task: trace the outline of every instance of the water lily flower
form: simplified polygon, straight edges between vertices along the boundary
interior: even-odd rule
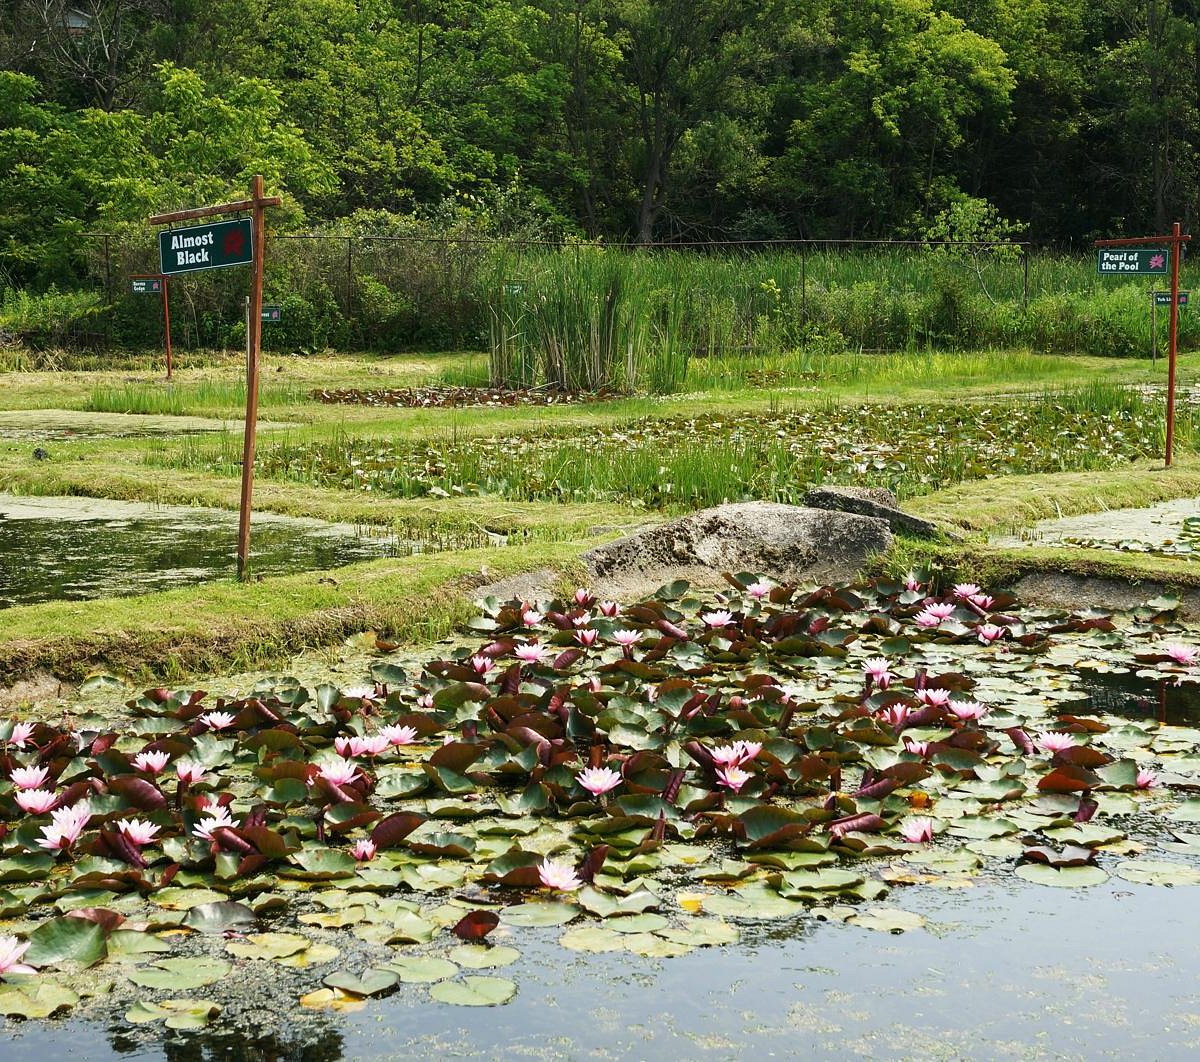
[[[361,839],[351,848],[351,854],[355,860],[362,862],[369,861],[375,857],[377,851],[377,847],[370,839]]]
[[[986,624],[981,624],[976,628],[976,632],[981,643],[990,644],[1002,638],[1006,632],[1007,628],[988,623]]]
[[[418,735],[416,729],[410,726],[402,726],[393,724],[381,727],[379,733],[385,737],[390,746],[400,746],[412,744],[416,741]]]
[[[219,731],[227,728],[233,724],[236,718],[234,714],[223,711],[210,711],[199,716],[200,721],[214,731]]]
[[[474,672],[479,676],[484,676],[495,668],[495,662],[489,657],[482,655],[473,655],[469,661],[469,665]]]
[[[142,752],[132,757],[131,762],[135,769],[141,771],[155,775],[161,772],[166,766],[170,759],[170,754],[160,750]]]
[[[433,695],[430,692],[419,696],[416,703],[418,708],[425,710],[429,710],[433,709],[434,705]]]
[[[1179,643],[1166,643],[1161,646],[1162,651],[1177,663],[1187,666],[1195,664],[1200,656],[1200,652],[1195,648]]]
[[[571,617],[571,623],[573,627],[577,629],[586,628],[590,625],[592,617],[585,615],[579,615],[577,616]]]
[[[889,662],[880,656],[863,660],[862,668],[865,675],[870,677],[874,684],[881,690],[886,690],[889,686],[893,677],[889,667]]]
[[[946,617],[932,610],[933,609],[928,607],[915,614],[914,621],[919,628],[928,629],[939,626]]]
[[[903,743],[905,751],[911,754],[924,757],[928,754],[930,742],[917,740],[905,736]]]
[[[587,648],[594,645],[600,633],[593,629],[576,630],[573,636],[576,642],[583,647]]]
[[[38,972],[31,966],[19,961],[30,946],[30,942],[20,942],[16,936],[5,936],[0,938],[0,975],[11,973],[26,974],[34,974]]]
[[[1044,753],[1052,755],[1078,745],[1078,741],[1073,734],[1061,731],[1039,732],[1033,739],[1034,745]]]
[[[341,691],[343,697],[362,700],[372,700],[375,696],[375,686],[357,685],[348,687]]]
[[[359,768],[356,764],[349,760],[340,757],[321,766],[318,773],[320,777],[336,785],[345,785],[351,783],[360,776]]]
[[[34,723],[22,721],[15,724],[11,735],[8,741],[19,749],[24,749],[29,740],[32,735],[35,725]]]
[[[176,762],[175,768],[179,781],[185,785],[197,783],[205,777],[205,770],[200,764],[182,759]]]
[[[349,744],[351,756],[377,756],[386,750],[390,746],[387,738],[381,734],[377,733],[373,735],[351,737]]]
[[[1158,787],[1160,783],[1158,776],[1154,771],[1147,769],[1140,769],[1137,774],[1135,783],[1138,789],[1146,789]]]
[[[580,785],[595,796],[600,796],[616,788],[623,781],[618,771],[605,767],[603,768],[587,768],[579,772],[576,779]]]
[[[615,642],[625,648],[629,648],[636,644],[641,640],[642,632],[637,630],[623,629],[619,629],[612,632],[612,637]]]
[[[548,888],[561,891],[574,891],[580,889],[584,883],[577,876],[573,865],[566,862],[552,860],[547,856],[538,867],[538,873],[541,883]]]
[[[738,743],[734,742],[728,745],[716,746],[709,751],[715,764],[725,766],[734,766],[740,763],[742,759],[742,752]]]
[[[730,765],[717,771],[716,776],[719,783],[730,789],[735,793],[739,793],[741,789],[753,776],[736,765]]]
[[[704,624],[711,629],[718,629],[726,627],[732,623],[734,619],[733,614],[726,610],[717,610],[700,615],[701,620]]]
[[[911,843],[922,843],[930,841],[933,837],[934,827],[933,819],[926,817],[915,817],[900,823],[900,833],[904,840]]]
[[[894,727],[903,725],[912,714],[913,710],[909,705],[898,702],[889,706],[879,713],[880,720]]]
[[[235,827],[239,824],[230,815],[227,808],[223,806],[217,806],[213,814],[202,818],[193,829],[193,835],[204,840],[213,840],[212,834],[218,829]]]
[[[755,600],[761,600],[769,595],[773,587],[771,583],[765,580],[759,580],[746,586],[746,592]]]
[[[149,844],[153,841],[160,830],[160,827],[148,821],[135,819],[122,819],[117,822],[118,829],[132,845],[140,846]]]
[[[344,735],[334,738],[334,747],[336,752],[341,756],[346,757],[353,754],[351,750],[352,737],[348,735]]]
[[[959,719],[963,721],[977,720],[982,718],[990,711],[990,707],[972,699],[968,701],[952,701],[948,706],[950,711]]]
[[[906,590],[912,592],[919,592],[923,586],[923,582],[914,576],[911,575],[905,579],[904,584]]]
[[[44,766],[37,767],[23,767],[15,768],[10,772],[10,777],[15,787],[22,790],[37,789],[43,785],[48,775],[48,768]]]
[[[983,593],[979,593],[968,598],[969,602],[978,608],[983,611],[990,611],[995,602],[994,597]]]
[[[526,644],[518,645],[514,651],[514,655],[519,659],[528,663],[539,663],[545,658],[546,652],[546,647],[536,642],[532,642]]]
[[[927,687],[915,691],[915,697],[922,705],[934,707],[944,707],[949,705],[951,700],[951,691],[938,687]]]
[[[739,763],[747,763],[755,759],[762,749],[762,742],[753,742],[739,739],[735,744],[739,752]]]
[[[535,627],[544,621],[544,614],[533,609],[530,609],[523,612],[521,617],[523,625],[527,627]]]
[[[575,590],[574,597],[575,604],[585,607],[589,606],[595,599],[587,589],[580,587]]]
[[[41,814],[49,811],[57,805],[58,798],[55,793],[42,789],[19,790],[15,795],[16,802],[25,812],[33,814]]]
[[[620,607],[619,603],[612,601],[603,601],[598,604],[598,609],[603,616],[610,617],[614,617],[620,614]]]
[[[81,835],[92,814],[89,806],[84,802],[68,808],[60,808],[51,812],[53,824],[41,828],[42,838],[37,841],[38,845],[50,851],[60,851],[68,849]]]
[[[953,588],[953,593],[961,599],[968,599],[981,593],[981,589],[978,585],[971,583],[956,584]]]

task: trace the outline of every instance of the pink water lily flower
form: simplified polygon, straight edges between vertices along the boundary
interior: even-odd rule
[[[603,601],[598,604],[598,609],[601,614],[606,617],[614,617],[620,614],[621,609],[619,603],[612,601]]]
[[[623,629],[613,630],[612,637],[613,641],[625,648],[629,648],[641,641],[642,631]]]
[[[584,607],[588,607],[593,603],[595,599],[591,593],[585,588],[580,587],[576,589],[574,596],[574,600],[576,604]]]
[[[370,861],[374,858],[377,852],[377,846],[370,839],[361,839],[351,848],[351,854],[355,860],[362,862]]]
[[[214,731],[219,731],[228,728],[235,722],[236,716],[231,713],[223,711],[211,711],[200,715],[199,721]]]
[[[350,760],[339,757],[320,766],[318,773],[320,777],[338,786],[349,784],[356,780],[361,775],[358,766]]]
[[[953,593],[961,599],[968,599],[981,593],[981,589],[977,584],[971,583],[956,584],[953,588]]]
[[[547,651],[545,647],[536,642],[519,645],[514,649],[514,655],[519,659],[528,663],[540,663],[545,657]]]
[[[34,967],[19,961],[30,946],[30,942],[20,942],[16,936],[2,936],[0,940],[0,975],[11,973],[20,974],[33,974],[37,972]]]
[[[1160,783],[1157,773],[1149,769],[1140,769],[1137,774],[1135,784],[1138,789],[1146,789],[1158,787]]]
[[[900,833],[904,840],[911,843],[924,843],[932,840],[934,829],[933,819],[926,817],[915,817],[907,820],[900,824]]]
[[[140,752],[131,759],[132,766],[137,770],[156,775],[166,767],[170,759],[170,754],[160,750]]]
[[[206,773],[204,768],[198,763],[181,759],[175,765],[175,769],[180,782],[186,785],[196,783],[204,779]]]
[[[11,735],[8,741],[18,748],[23,750],[31,737],[35,727],[35,723],[22,721],[15,724]]]
[[[976,629],[976,633],[981,643],[990,644],[1002,638],[1006,632],[1007,628],[988,623],[978,625]]]
[[[912,592],[920,592],[923,586],[923,582],[915,577],[910,575],[904,582],[905,590]]]
[[[1036,734],[1033,739],[1034,745],[1044,753],[1052,755],[1078,745],[1079,743],[1073,734],[1061,731],[1048,731]]]
[[[418,733],[414,727],[397,725],[393,724],[381,727],[379,733],[385,737],[390,746],[402,746],[415,743]]]
[[[594,629],[582,629],[576,631],[573,636],[575,641],[581,646],[585,648],[592,647],[596,642],[599,636],[599,632]]]
[[[223,828],[234,828],[239,824],[232,818],[227,808],[223,806],[217,806],[211,815],[201,818],[193,829],[193,835],[200,839],[213,840],[212,834],[217,830]]]
[[[417,707],[423,710],[431,710],[434,706],[433,694],[427,693],[419,696],[416,701]]]
[[[879,712],[878,718],[889,725],[895,727],[902,726],[913,713],[913,709],[908,705],[898,701]]]
[[[541,882],[546,888],[562,891],[575,891],[581,888],[583,884],[582,880],[578,878],[574,866],[568,862],[552,860],[547,856],[538,867],[538,874]]]
[[[51,851],[60,851],[68,849],[81,835],[92,814],[89,806],[85,802],[69,808],[61,808],[51,812],[52,818],[52,825],[41,828],[42,838],[37,841],[38,845]]]
[[[733,766],[739,764],[742,759],[742,753],[737,742],[728,745],[714,746],[710,751],[711,757],[716,764],[723,766]]]
[[[131,844],[138,846],[149,845],[160,831],[160,827],[148,821],[135,819],[122,819],[117,822],[118,829]]]
[[[475,655],[470,658],[469,663],[470,668],[479,676],[483,676],[487,674],[495,668],[495,662],[489,657],[482,655]]]
[[[616,771],[606,767],[600,768],[593,768],[589,767],[579,772],[576,779],[581,786],[595,796],[600,796],[616,788],[622,781],[621,775]]]
[[[944,621],[945,617],[933,611],[929,608],[925,608],[914,615],[914,621],[917,626],[924,629],[930,629],[938,626]]]
[[[879,689],[886,690],[891,683],[893,676],[890,670],[889,661],[881,657],[875,657],[864,660],[862,664],[863,671]]]
[[[753,776],[736,765],[730,765],[716,771],[718,783],[730,789],[735,793],[739,793],[742,788]]]
[[[375,687],[372,685],[353,685],[345,688],[341,690],[342,696],[349,699],[368,700],[373,700],[375,696]]]
[[[915,698],[923,705],[933,707],[944,707],[949,705],[951,700],[951,691],[938,687],[927,687],[915,691]]]
[[[388,738],[379,733],[372,735],[351,737],[349,743],[351,756],[377,756],[386,750],[389,746]]]
[[[726,610],[717,610],[700,615],[701,620],[704,624],[711,629],[720,629],[728,626],[733,622],[734,618],[733,614]]]
[[[754,599],[759,601],[768,596],[773,588],[773,585],[769,582],[762,579],[750,584],[746,588],[746,592]]]
[[[585,614],[575,616],[571,617],[570,621],[573,628],[579,629],[588,627],[591,623],[592,617]]]
[[[747,763],[752,761],[758,756],[762,749],[762,743],[739,739],[735,745],[739,752],[739,763]]]
[[[930,745],[929,741],[921,741],[906,737],[903,742],[905,751],[911,754],[924,757],[928,754]]]
[[[347,757],[353,754],[351,750],[352,744],[352,736],[348,735],[339,736],[334,739],[334,747],[336,752],[343,757]]]
[[[21,790],[36,789],[41,788],[49,775],[48,767],[40,766],[38,767],[23,767],[15,768],[11,771],[10,778],[16,788]]]
[[[1176,663],[1187,666],[1195,664],[1200,656],[1200,652],[1195,648],[1179,643],[1165,643],[1159,647]]]
[[[525,627],[535,627],[544,621],[544,614],[533,609],[528,609],[522,613],[522,622]]]
[[[40,789],[21,790],[15,794],[16,803],[25,811],[32,814],[41,814],[51,810],[58,804],[58,796],[51,791]]]
[[[968,701],[952,701],[949,705],[949,709],[954,716],[963,721],[980,720],[990,711],[990,707],[972,699]]]
[[[980,593],[971,596],[968,601],[984,612],[990,611],[996,600],[990,595]]]

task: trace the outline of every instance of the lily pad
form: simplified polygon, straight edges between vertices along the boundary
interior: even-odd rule
[[[186,991],[215,983],[228,975],[233,967],[228,961],[203,956],[160,960],[148,966],[131,971],[127,976],[130,981],[143,987],[158,989],[169,989]]]
[[[450,950],[448,957],[452,962],[468,969],[483,969],[504,967],[516,961],[521,954],[518,949],[501,945],[495,945],[490,947],[475,945],[463,945]]]
[[[509,925],[525,928],[548,927],[566,924],[580,916],[582,912],[579,906],[570,903],[551,901],[536,901],[502,908],[500,912],[502,921]]]
[[[1060,887],[1084,887],[1102,884],[1108,880],[1108,874],[1099,867],[1091,865],[1055,867],[1042,863],[1024,863],[1015,868],[1015,874],[1025,880],[1039,884]]]
[[[126,1021],[136,1024],[140,1024],[164,1020],[167,1027],[180,1030],[203,1028],[221,1013],[221,1007],[213,1001],[205,1000],[169,999],[157,1003],[141,1000],[135,1003],[125,1014]]]
[[[506,1004],[517,994],[517,983],[503,978],[487,976],[469,976],[460,981],[443,981],[433,985],[430,994],[436,1001],[459,1006],[494,1006]]]
[[[1133,860],[1123,862],[1116,867],[1116,874],[1125,880],[1141,884],[1175,886],[1200,884],[1200,870],[1184,864],[1152,860]]]
[[[399,975],[391,970],[368,968],[359,977],[345,971],[340,971],[327,975],[322,982],[326,987],[336,989],[348,994],[363,997],[379,995],[394,987],[399,981]]]
[[[441,958],[422,956],[402,956],[388,962],[384,968],[396,974],[402,983],[431,983],[455,976],[459,971],[459,967],[453,962]],[[467,950],[465,946],[454,951]]]

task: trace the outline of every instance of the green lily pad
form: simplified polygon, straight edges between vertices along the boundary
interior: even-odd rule
[[[925,926],[926,920],[922,915],[892,907],[874,906],[853,915],[846,920],[851,924],[878,931],[897,934]]]
[[[1108,880],[1108,874],[1099,867],[1091,865],[1058,868],[1042,863],[1023,863],[1015,869],[1015,874],[1025,880],[1039,884],[1060,887],[1085,887],[1101,884]]]
[[[694,950],[694,946],[689,943],[670,939],[655,933],[629,934],[623,938],[624,950],[640,956],[651,958],[670,958],[682,956]]]
[[[461,981],[443,981],[433,985],[430,994],[437,1001],[449,1004],[463,1006],[494,1006],[506,1004],[517,994],[517,983],[503,978],[487,976],[469,976]]]
[[[356,996],[365,997],[379,995],[394,987],[399,981],[399,975],[389,969],[365,969],[361,976],[356,976],[345,971],[340,971],[327,975],[322,982],[325,986]]]
[[[88,920],[64,916],[51,919],[41,924],[29,935],[29,946],[22,961],[38,967],[52,966],[67,962],[91,966],[107,955],[106,935],[102,926]]]
[[[169,999],[157,1003],[141,1000],[135,1003],[125,1014],[126,1021],[136,1024],[140,1024],[164,1020],[167,1027],[180,1030],[203,1028],[221,1013],[221,1007],[213,1001],[205,1000]]]
[[[1125,880],[1141,884],[1174,886],[1200,884],[1200,870],[1184,864],[1152,860],[1131,860],[1120,863],[1116,869],[1117,875]]]
[[[467,969],[479,969],[506,967],[520,957],[519,949],[501,945],[488,946],[476,945],[462,945],[451,950],[448,956],[451,961]]]
[[[50,980],[40,980],[35,983],[10,984],[0,985],[0,1014],[33,1019],[47,1018],[61,1010],[68,1010],[79,1002],[79,994]]]
[[[307,938],[298,934],[282,932],[268,932],[251,935],[243,939],[231,941],[225,945],[228,953],[240,958],[270,960],[277,960],[306,950],[312,942]]]
[[[222,933],[231,930],[239,930],[257,924],[258,919],[253,910],[243,904],[231,900],[198,905],[189,909],[183,921],[184,925],[201,933],[210,934]]]
[[[455,976],[459,971],[459,967],[453,962],[441,958],[420,956],[402,956],[388,962],[384,968],[397,974],[400,981],[404,983],[431,983]]]
[[[585,926],[566,931],[559,941],[560,945],[570,950],[592,952],[608,952],[622,950],[625,946],[624,935],[602,926]]]
[[[172,949],[170,944],[151,933],[131,930],[118,929],[110,933],[107,939],[107,960],[116,962],[141,961],[149,955],[169,953]]]
[[[204,957],[186,957],[160,960],[146,967],[135,969],[128,974],[128,979],[134,983],[147,988],[189,991],[215,983],[228,975],[234,969],[229,962],[219,959]]]
[[[536,901],[502,908],[500,914],[502,921],[509,925],[524,928],[548,927],[566,924],[580,916],[582,912],[579,906],[571,903],[552,901]]]
[[[740,938],[740,930],[719,918],[693,918],[688,920],[681,926],[668,928],[657,932],[658,936],[668,940],[696,947],[709,946],[717,946],[737,943]]]

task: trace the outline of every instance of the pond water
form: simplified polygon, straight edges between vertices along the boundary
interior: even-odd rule
[[[53,409],[0,411],[0,440],[69,440],[74,438],[107,437],[135,437],[217,432],[240,427],[240,423],[195,416],[153,415],[95,412]],[[262,428],[273,426],[263,423]]]
[[[522,983],[518,996],[504,1008],[446,1008],[430,1002],[426,985],[409,985],[353,1014],[289,1017],[243,1032],[173,1032],[73,1019],[47,1023],[9,1021],[0,1058],[263,1059],[286,1057],[306,1062],[425,1057],[651,1059],[768,1057],[930,1059],[975,1058],[1182,1058],[1191,1054],[1200,1012],[1192,987],[1200,973],[1193,889],[1167,889],[1123,883],[1085,890],[1006,887],[991,883],[952,892],[919,886],[905,890],[901,903],[928,914],[928,928],[896,936],[805,917],[747,924],[741,944],[665,960],[619,955],[566,954],[554,944],[559,930],[522,930],[522,958],[507,970]]]
[[[1200,497],[1171,500],[1143,508],[1121,509],[1039,521],[1019,534],[992,537],[992,544],[1008,547],[1064,545],[1132,551],[1189,555],[1200,550]]]
[[[132,595],[234,576],[236,568],[237,513],[226,510],[69,497],[24,497],[0,494],[0,607],[49,601]],[[256,513],[252,523],[252,571],[262,575],[334,568],[358,561],[410,554],[431,549],[495,544],[496,536],[480,537],[480,541],[421,542],[350,525]]]

